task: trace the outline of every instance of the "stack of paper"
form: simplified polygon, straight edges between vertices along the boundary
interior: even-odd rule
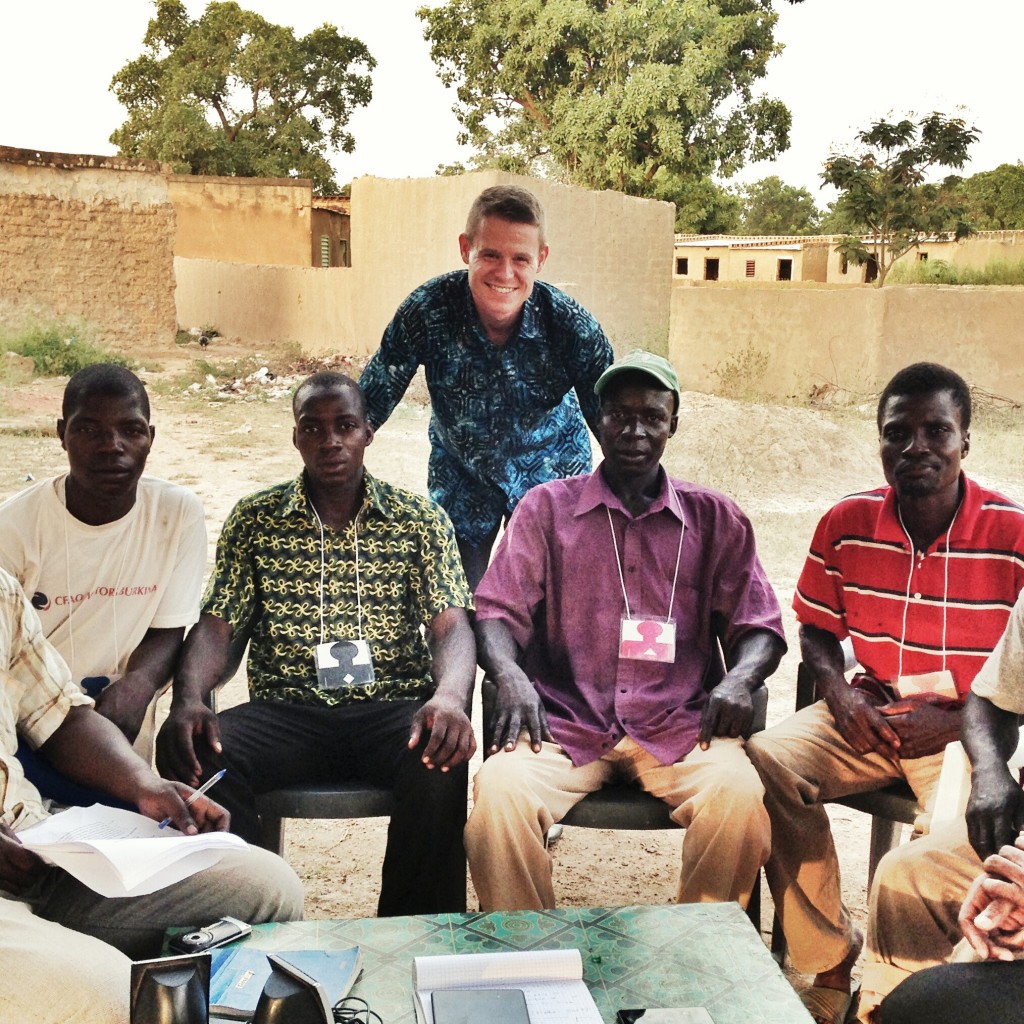
[[[247,845],[243,839],[230,833],[216,832],[187,836],[170,827],[161,829],[156,821],[134,812],[96,804],[90,807],[72,807],[18,833],[18,840],[46,861],[62,868],[95,891],[109,898],[144,895],[175,883],[216,863],[230,849],[244,849]]]
[[[434,1024],[432,993],[437,990],[466,989],[519,989],[524,993],[531,1024],[604,1024],[595,1003],[583,980],[582,958],[578,949],[453,955],[414,958],[413,973],[417,1019],[423,1024]]]

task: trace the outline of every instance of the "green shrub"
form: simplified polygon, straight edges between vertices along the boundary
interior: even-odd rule
[[[58,322],[26,328],[6,340],[6,349],[32,359],[36,374],[43,376],[70,376],[89,365],[100,362],[106,362],[127,367],[134,365],[131,361],[99,346],[85,336],[88,332],[82,325],[65,322]]]
[[[982,268],[964,267],[941,260],[909,261],[896,262],[889,277],[889,282],[896,284],[988,285],[1024,285],[1024,261],[1010,262],[997,260],[991,261]]]

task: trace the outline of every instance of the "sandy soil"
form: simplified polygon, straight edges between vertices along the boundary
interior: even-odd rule
[[[820,514],[842,494],[880,483],[872,406],[823,409],[759,405],[685,393],[678,430],[665,459],[670,472],[723,490],[738,500],[754,522],[763,560],[784,609],[791,650],[770,685],[769,725],[786,717],[793,709],[796,665],[795,624],[788,606],[810,536]],[[150,386],[157,436],[149,470],[196,490],[206,506],[212,550],[221,523],[235,501],[251,491],[294,475],[302,465],[290,442],[291,416],[283,378],[221,398],[213,385],[187,391],[189,381],[204,381],[194,364],[197,347],[141,355],[153,368],[142,374]],[[568,905],[621,905],[670,902],[676,885],[680,839],[679,832],[604,832],[569,828],[553,849],[558,900]],[[306,883],[309,918],[373,915],[387,822],[375,819],[358,821],[290,822],[286,855]],[[63,470],[66,462],[54,432],[63,380],[7,384],[0,407],[0,497],[16,492],[30,480]],[[418,383],[367,452],[368,468],[384,479],[425,493],[428,412]],[[1022,414],[1013,409],[983,409],[977,414],[968,469],[985,483],[1016,496],[1024,495],[1024,452],[1016,440]],[[863,926],[869,821],[864,815],[840,807],[830,809],[843,868],[845,898]],[[247,371],[263,364],[284,375],[295,360],[280,352],[257,357],[220,342],[201,356],[225,365],[248,356]],[[228,683],[224,704],[245,700],[244,678]],[[762,919],[770,929],[770,901]]]

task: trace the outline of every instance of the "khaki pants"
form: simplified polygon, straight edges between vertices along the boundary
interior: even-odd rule
[[[821,973],[839,964],[853,948],[853,925],[842,902],[839,867],[824,801],[856,793],[876,790],[897,779],[905,779],[926,809],[940,775],[943,753],[893,763],[876,754],[860,755],[842,738],[824,701],[819,701],[772,728],[752,736],[747,745],[748,754],[765,784],[765,804],[772,822],[772,854],[764,869],[795,967],[805,973]],[[927,828],[927,813],[920,814],[914,827],[919,833]]]
[[[869,923],[860,1004],[861,1019],[870,1021],[872,1011],[885,996],[910,974],[948,960],[960,938],[958,912],[969,887],[982,869],[982,863],[968,841],[965,820],[942,827],[914,842],[892,850],[880,862],[869,897]]]
[[[535,754],[524,738],[513,751],[500,751],[486,760],[474,780],[474,807],[465,831],[465,843],[474,884],[484,911],[552,908],[555,904],[551,860],[543,844],[546,831],[586,795],[617,778],[633,781],[674,808],[670,817],[684,829],[681,875],[677,895],[678,902],[738,901],[746,907],[758,872],[769,852],[769,824],[762,800],[763,788],[745,753],[743,741],[716,737],[706,752],[696,748],[677,764],[663,765],[628,737],[601,759],[576,768],[559,745],[547,743]]]

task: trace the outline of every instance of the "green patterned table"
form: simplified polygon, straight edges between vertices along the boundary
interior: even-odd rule
[[[414,1023],[411,971],[413,956],[540,949],[577,948],[582,952],[585,980],[606,1023],[613,1024],[618,1008],[706,1006],[716,1024],[809,1024],[810,1018],[746,916],[736,904],[702,904],[697,905],[613,908],[563,908],[540,912],[477,913],[355,920],[324,920],[256,926],[247,944],[269,950],[361,946],[364,969],[353,991],[381,1015],[385,1024]]]

